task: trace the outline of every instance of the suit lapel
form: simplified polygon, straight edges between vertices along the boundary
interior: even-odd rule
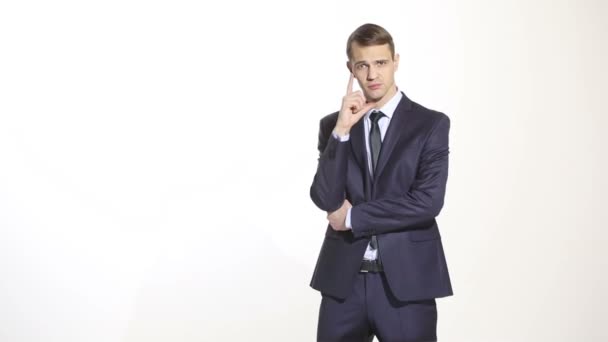
[[[352,152],[357,162],[361,168],[367,167],[366,157],[365,150],[366,149],[365,145],[364,124],[363,119],[361,119],[353,127],[350,132],[351,137],[350,137]]]
[[[367,158],[364,128],[365,130],[364,120],[360,119],[353,127],[350,132],[351,136],[350,138],[352,151],[356,161],[359,165],[359,169],[363,178],[363,183],[364,189],[362,189],[366,200],[371,199],[371,185],[372,181]]]
[[[396,108],[382,143],[382,145],[378,159],[378,163],[374,175],[374,180],[378,179],[378,176],[381,174],[389,159],[393,150],[402,136],[407,120],[407,116],[411,109],[411,101],[402,92],[403,96]]]

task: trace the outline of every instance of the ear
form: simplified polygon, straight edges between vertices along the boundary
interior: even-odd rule
[[[346,61],[346,66],[350,73],[354,73],[353,72],[350,61]]]
[[[397,71],[398,70],[399,60],[400,57],[398,53],[396,53],[394,57],[395,71]]]

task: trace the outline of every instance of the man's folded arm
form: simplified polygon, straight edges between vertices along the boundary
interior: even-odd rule
[[[448,116],[443,116],[436,124],[429,135],[422,152],[416,178],[409,191],[402,196],[391,198],[383,198],[358,204],[351,208],[349,221],[354,237],[361,237],[411,229],[431,221],[439,214],[444,202],[444,198],[448,173],[449,135],[450,122]]]
[[[322,210],[329,212],[333,212],[341,207],[345,199],[345,193],[349,146],[348,140],[350,135],[340,136],[332,132],[333,126],[324,124],[323,120],[321,120],[318,147],[320,155],[318,159],[318,165],[317,170],[310,188],[310,196],[315,205]]]

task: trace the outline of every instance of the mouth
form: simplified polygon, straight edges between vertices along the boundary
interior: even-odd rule
[[[372,90],[376,90],[380,88],[381,88],[382,84],[372,84],[367,87]]]

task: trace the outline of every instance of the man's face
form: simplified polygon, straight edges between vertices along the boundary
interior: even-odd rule
[[[398,67],[399,55],[395,53],[395,58],[393,58],[388,44],[371,46],[361,46],[356,43],[352,43],[352,58],[348,63],[349,69],[357,79],[362,90],[366,98],[369,102],[386,102],[396,91],[394,78],[394,74]]]

